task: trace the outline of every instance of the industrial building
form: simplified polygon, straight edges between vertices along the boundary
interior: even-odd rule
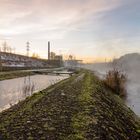
[[[56,55],[56,53],[55,52],[51,52],[50,40],[49,42],[48,40],[48,60],[51,61],[52,60],[63,61],[63,56],[61,55]]]

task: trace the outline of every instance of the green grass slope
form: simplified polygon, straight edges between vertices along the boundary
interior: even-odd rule
[[[139,123],[137,118],[133,112],[127,107],[123,103],[120,98],[111,93],[102,83],[94,74],[86,71],[80,73],[49,88],[38,93],[37,93],[9,109],[5,111],[0,114],[0,139],[5,140],[139,140],[140,136],[139,129]]]
[[[10,72],[0,72],[0,81],[5,80],[16,78],[28,76],[31,75],[29,76],[34,75],[36,74],[34,72],[26,71],[12,71]]]

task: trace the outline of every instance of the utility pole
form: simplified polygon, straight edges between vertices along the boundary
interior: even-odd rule
[[[48,60],[50,60],[50,41],[48,41]]]
[[[29,47],[30,43],[29,42],[25,43],[28,45],[26,47],[27,55],[29,57],[30,45]]]

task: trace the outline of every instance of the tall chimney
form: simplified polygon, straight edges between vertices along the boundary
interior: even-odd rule
[[[50,41],[48,41],[48,60],[50,60]]]

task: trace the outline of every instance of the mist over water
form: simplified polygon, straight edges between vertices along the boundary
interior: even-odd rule
[[[125,101],[128,106],[139,116],[140,116],[140,55],[136,53],[132,54],[128,54],[124,56],[117,60],[116,60],[118,65],[119,65],[121,71],[123,71],[127,76],[126,88],[127,92],[127,97],[126,101]],[[87,64],[83,66],[84,68],[89,69],[96,72],[94,73],[101,78],[101,79],[105,77],[105,75],[108,71],[112,69],[111,63],[98,63],[96,64]]]

